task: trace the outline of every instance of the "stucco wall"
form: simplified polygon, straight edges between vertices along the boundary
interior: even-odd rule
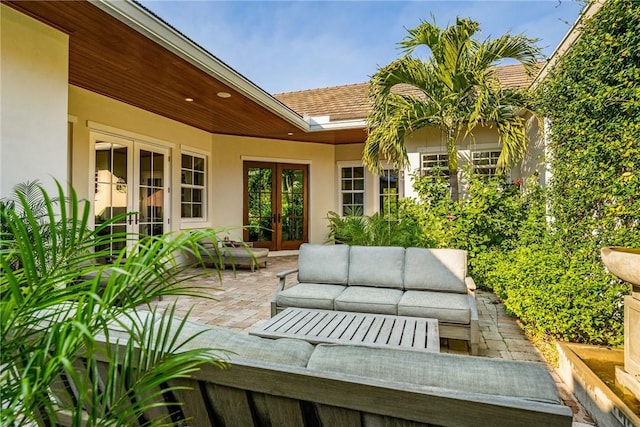
[[[326,215],[329,210],[335,210],[335,185],[333,185],[335,173],[335,152],[333,146],[326,144],[318,144],[218,135],[214,135],[212,165],[214,185],[213,204],[213,215],[219,226],[236,227],[241,225],[243,210],[243,161],[250,160],[272,162],[309,164],[309,241],[313,243],[324,243],[328,233]]]
[[[208,176],[209,186],[208,222],[198,224],[188,224],[189,227],[235,227],[230,236],[240,239],[243,209],[243,160],[259,160],[309,164],[310,211],[309,220],[309,238],[311,242],[322,243],[327,233],[326,212],[335,209],[335,187],[327,184],[327,179],[333,179],[335,172],[335,155],[333,145],[315,144],[219,135],[214,135],[74,86],[69,86],[69,114],[78,119],[74,125],[72,150],[73,162],[73,184],[81,197],[90,197],[92,179],[90,172],[91,158],[94,154],[90,139],[93,126],[95,133],[105,132],[138,141],[155,144],[164,144],[171,147],[173,159],[179,159],[182,150],[195,149],[209,154]],[[171,228],[175,230],[186,227],[180,219],[180,161],[172,161],[172,199]]]
[[[68,36],[4,5],[0,5],[1,66],[0,71],[0,197],[6,197],[17,183],[39,179],[50,192],[55,188],[53,177],[64,184],[68,179],[67,139]]]
[[[349,166],[347,167],[362,165],[362,155],[365,144],[347,144],[343,145],[337,145],[335,149],[338,169],[336,170],[334,187],[336,188],[335,201],[335,207],[334,211],[339,212],[341,204],[339,188],[340,188],[340,172],[339,168],[343,166]],[[379,211],[379,189],[378,176],[373,174],[365,167],[365,182],[364,215],[371,215]]]

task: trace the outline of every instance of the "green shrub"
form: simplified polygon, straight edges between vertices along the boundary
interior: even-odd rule
[[[583,256],[566,257],[559,246],[551,244],[536,245],[519,247],[493,259],[493,268],[486,271],[486,279],[492,283],[494,291],[504,302],[506,309],[522,321],[528,331],[537,336],[579,342],[608,345],[618,345],[622,343],[622,323],[623,313],[620,299],[628,290],[628,286],[612,283],[611,277],[599,266],[590,262]]]
[[[389,220],[384,215],[377,213],[370,216],[360,216],[350,215],[343,217],[334,212],[329,212],[327,216],[330,231],[328,241],[333,243],[366,246],[387,246],[420,247],[426,246],[418,222],[410,215],[404,214],[401,207],[397,220]]]

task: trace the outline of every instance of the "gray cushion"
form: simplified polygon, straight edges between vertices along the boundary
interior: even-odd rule
[[[185,343],[181,349],[185,350],[199,348],[211,348],[219,358],[232,361],[238,359],[261,361],[289,365],[304,367],[313,351],[313,346],[305,341],[288,339],[271,340],[234,332],[224,328],[200,324],[187,320],[180,335],[185,338],[200,333],[196,338]],[[114,324],[110,329],[110,340],[122,339],[128,336],[120,326]],[[142,324],[151,313],[144,310],[137,310],[141,315],[141,320],[135,323]],[[176,329],[182,319],[175,317],[172,323],[172,331]],[[131,318],[120,316],[120,321],[127,325],[131,325]]]
[[[440,322],[444,322],[460,324],[469,324],[471,315],[469,296],[464,294],[423,291],[405,291],[402,297],[398,303],[398,315],[439,319]]]
[[[360,312],[386,314],[397,315],[397,305],[402,295],[402,290],[394,289],[356,286],[358,287],[349,287],[342,292],[335,300],[335,309],[342,311]]]
[[[340,285],[310,283],[300,283],[292,287],[279,292],[276,298],[276,302],[279,307],[289,307],[312,308],[334,310],[334,301],[347,287]]]
[[[328,371],[365,377],[475,393],[513,397],[554,404],[561,404],[555,383],[544,365],[530,362],[511,361],[462,355],[431,353],[377,348],[369,348],[358,346],[321,344],[317,346],[306,367],[321,371]]]
[[[464,281],[467,274],[467,253],[465,250],[453,249],[439,249],[407,248],[405,254],[404,289],[427,290],[450,292],[465,293],[467,292]]]
[[[330,245],[302,244],[299,249],[298,264],[298,278],[299,282],[338,284],[345,285],[347,284],[349,268],[349,246],[345,245]]]
[[[240,359],[255,361],[260,361],[304,367],[313,351],[313,345],[301,340],[285,339],[273,340],[237,333],[218,327],[212,327],[187,345],[197,347],[213,347],[224,351],[231,363],[235,360]]]
[[[352,246],[350,252],[349,275],[349,286],[366,286],[381,287],[399,289],[403,289],[404,248],[400,247],[374,247]]]

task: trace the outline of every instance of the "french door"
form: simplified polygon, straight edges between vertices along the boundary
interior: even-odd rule
[[[109,136],[95,139],[95,168],[94,221],[97,226],[118,215],[127,212],[132,214],[109,225],[104,231],[109,234],[125,232],[134,238],[125,242],[115,240],[110,243],[111,253],[116,253],[126,246],[131,246],[137,238],[160,235],[168,231],[170,206],[169,189],[169,149]]]
[[[274,250],[298,249],[300,245],[308,240],[308,165],[246,161],[244,165],[244,223],[246,227],[244,231],[244,241],[253,242],[254,247],[264,247]]]

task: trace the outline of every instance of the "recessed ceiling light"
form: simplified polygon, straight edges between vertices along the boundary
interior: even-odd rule
[[[195,100],[192,98],[186,97],[188,98],[183,99],[187,102],[192,102]]]
[[[294,134],[292,132],[288,132],[288,135],[291,136]]]
[[[218,92],[217,95],[218,97],[223,98],[227,98],[231,97],[231,94],[227,92]]]

